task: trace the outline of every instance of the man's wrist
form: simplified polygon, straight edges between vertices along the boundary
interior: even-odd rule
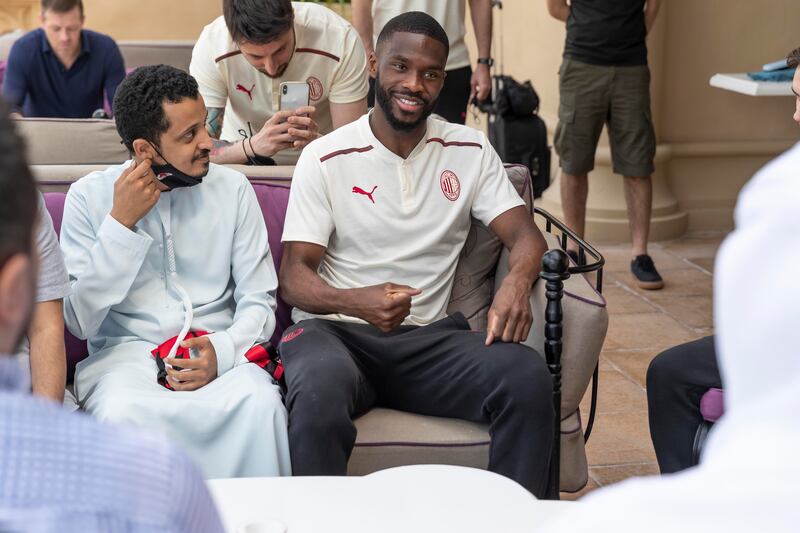
[[[492,67],[494,65],[494,61],[492,57],[487,56],[485,57],[479,57],[477,60],[477,67],[485,66],[488,68]]]
[[[130,230],[135,226],[137,221],[133,221],[131,222],[124,217],[120,215],[115,213],[113,207],[109,215],[120,224]]]
[[[504,279],[503,283],[513,287],[515,291],[525,291],[530,292],[533,284],[537,277],[531,273],[527,273],[511,271]]]

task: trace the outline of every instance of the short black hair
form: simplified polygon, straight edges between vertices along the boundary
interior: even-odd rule
[[[236,43],[247,42],[259,45],[265,44],[274,40],[292,28],[294,20],[294,11],[290,0],[223,0],[223,13],[226,24],[232,39]]]
[[[164,102],[178,103],[187,98],[196,99],[199,95],[198,85],[195,79],[185,71],[164,64],[140,67],[122,81],[116,92],[113,103],[113,112],[117,130],[126,147],[133,153],[133,140],[141,138],[160,146],[159,140],[161,135],[168,130],[170,125],[163,107]]]
[[[449,40],[445,31],[439,23],[432,17],[424,12],[416,11],[411,11],[400,14],[387,22],[381,31],[377,40],[376,48],[389,39],[396,33],[400,32],[420,34],[425,35],[442,43],[445,47],[445,49],[449,56]]]
[[[25,159],[25,148],[22,140],[15,130],[11,120],[9,119],[7,106],[0,100],[0,269],[13,256],[18,254],[31,255],[33,247],[33,229],[35,224],[38,198],[34,181]]]

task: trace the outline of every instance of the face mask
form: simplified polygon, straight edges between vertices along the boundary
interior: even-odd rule
[[[197,177],[186,174],[167,162],[163,155],[151,144],[158,155],[164,160],[166,164],[160,166],[154,162],[151,163],[151,167],[158,181],[167,187],[171,190],[184,187],[190,187],[202,183],[202,177]]]

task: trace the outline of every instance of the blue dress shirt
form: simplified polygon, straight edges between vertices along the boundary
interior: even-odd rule
[[[29,117],[88,118],[94,111],[104,107],[105,97],[111,103],[117,88],[125,76],[124,62],[118,47],[111,37],[89,30],[81,30],[81,50],[74,64],[67,70],[51,48],[42,28],[27,33],[15,42],[10,51],[3,83],[3,95],[14,111]]]
[[[221,522],[201,474],[185,455],[169,442],[125,427],[99,423],[87,415],[68,412],[58,405],[33,397],[24,391],[26,381],[19,365],[11,357],[0,354],[0,531],[109,533],[118,532],[222,532]]]

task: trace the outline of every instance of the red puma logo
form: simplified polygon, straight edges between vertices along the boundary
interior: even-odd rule
[[[355,186],[352,189],[352,193],[359,194],[367,196],[372,203],[375,204],[374,197],[373,199],[373,194],[377,188],[377,184],[376,186],[374,186],[371,192],[367,192],[359,187]]]
[[[252,92],[255,88],[255,84],[253,84],[251,88],[249,90],[242,85],[241,84],[237,84],[236,86],[236,90],[246,93],[251,101],[252,101]]]

